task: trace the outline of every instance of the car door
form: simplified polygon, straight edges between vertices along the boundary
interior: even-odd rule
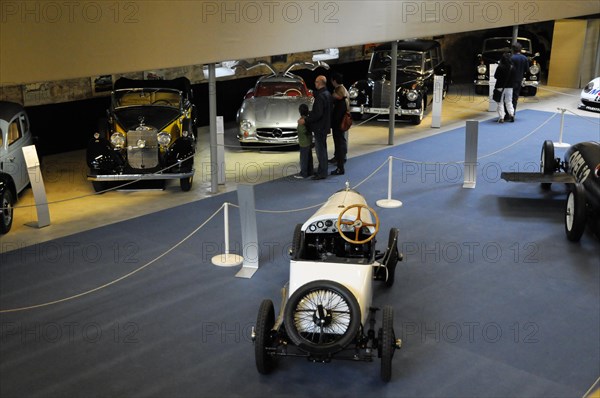
[[[3,134],[2,146],[0,150],[0,166],[4,172],[10,175],[14,181],[17,192],[22,191],[29,182],[29,178],[22,149],[25,146],[31,144],[31,138],[28,129],[28,123],[26,115],[20,113],[8,123],[6,130]]]

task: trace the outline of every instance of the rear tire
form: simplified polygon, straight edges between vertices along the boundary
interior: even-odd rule
[[[9,232],[12,226],[14,210],[13,208],[14,200],[12,192],[7,187],[0,195],[0,234],[5,234]]]
[[[567,199],[565,211],[565,232],[569,241],[578,242],[581,238],[585,230],[586,222],[586,198],[584,186],[580,183],[574,183],[572,186]]]
[[[271,332],[275,322],[274,309],[272,301],[268,299],[264,299],[261,303],[258,314],[255,330],[256,335],[255,346],[255,358],[257,370],[261,374],[268,374],[275,368],[275,358],[267,353],[267,348],[272,344]]]

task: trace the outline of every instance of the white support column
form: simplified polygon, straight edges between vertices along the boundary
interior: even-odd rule
[[[41,228],[50,225],[50,219],[48,203],[44,184],[40,167],[39,159],[36,150],[35,145],[30,145],[22,148],[22,150],[26,164],[30,182],[32,189],[36,206],[37,218],[38,222],[32,222],[25,224],[32,227]]]
[[[475,188],[476,184],[477,164],[478,129],[479,122],[477,121],[470,120],[466,122],[465,145],[464,181],[463,188]]]
[[[257,228],[255,204],[254,190],[252,185],[244,184],[239,184],[237,189],[240,214],[240,220],[242,236],[242,249],[244,259],[242,269],[236,275],[236,277],[245,278],[251,278],[259,267],[259,257],[260,253],[257,236]]]
[[[431,128],[440,128],[441,126],[442,102],[443,98],[444,76],[434,75],[433,94],[432,121]]]
[[[218,185],[224,185],[226,182],[226,177],[224,147],[224,123],[223,116],[216,116],[216,148],[217,146],[216,155],[216,162],[218,166]]]
[[[495,112],[497,109],[497,104],[493,99],[493,91],[495,87],[496,83],[496,80],[494,76],[498,65],[495,63],[491,63],[489,66],[490,71],[489,72],[489,91],[488,95],[489,95],[488,101],[489,101],[488,111],[491,112]]]

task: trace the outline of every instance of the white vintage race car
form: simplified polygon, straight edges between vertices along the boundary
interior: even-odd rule
[[[381,379],[386,382],[391,379],[391,365],[394,351],[402,346],[400,339],[396,339],[393,327],[393,310],[391,306],[385,306],[382,311],[383,321],[380,329],[375,329],[375,316],[379,309],[372,306],[372,284],[375,279],[381,281],[387,286],[393,285],[396,263],[403,259],[397,247],[398,229],[391,228],[387,250],[382,254],[375,250],[375,237],[379,229],[379,220],[374,210],[368,206],[363,196],[348,187],[333,194],[323,206],[305,223],[297,225],[294,233],[291,255],[289,283],[282,288],[282,303],[276,319],[272,300],[266,299],[262,301],[252,335],[255,346],[256,365],[260,374],[268,374],[274,367],[277,357],[288,356],[299,356],[315,362],[328,362],[332,359],[348,359],[358,361],[371,361],[376,357],[381,358]]]

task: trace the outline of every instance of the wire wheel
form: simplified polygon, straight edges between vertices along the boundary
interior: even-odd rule
[[[345,287],[337,282],[325,280],[321,280],[308,283],[298,288],[290,298],[286,306],[284,321],[290,340],[300,348],[308,352],[316,354],[331,354],[343,349],[355,339],[360,325],[360,308],[354,295]]]

